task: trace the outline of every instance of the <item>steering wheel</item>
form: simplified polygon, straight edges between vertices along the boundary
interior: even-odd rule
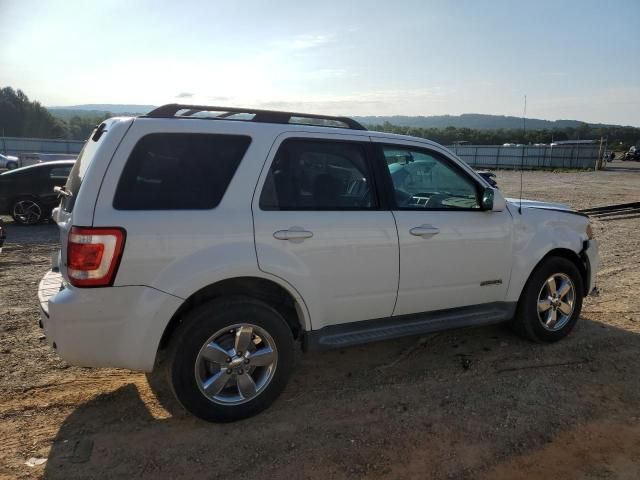
[[[446,199],[450,197],[451,196],[445,193],[438,193],[431,196],[425,205],[425,208],[443,208],[444,206],[442,202]]]

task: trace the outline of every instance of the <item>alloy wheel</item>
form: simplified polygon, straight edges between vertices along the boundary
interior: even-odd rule
[[[225,405],[237,405],[251,400],[265,390],[273,378],[277,365],[278,355],[276,345],[272,337],[263,328],[250,324],[237,324],[218,331],[207,340],[198,353],[195,364],[195,378],[201,392],[214,403]]]
[[[574,310],[576,297],[576,293],[574,284],[570,277],[563,273],[557,273],[552,275],[546,280],[541,289],[538,296],[537,309],[538,317],[542,325],[546,330],[553,331],[557,331],[563,328],[570,320]]]
[[[34,201],[26,199],[27,200],[21,200],[15,203],[12,210],[13,217],[21,224],[32,225],[38,223],[41,219],[42,215],[42,211],[39,205]]]

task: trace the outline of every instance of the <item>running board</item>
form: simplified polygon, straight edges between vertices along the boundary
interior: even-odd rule
[[[308,351],[313,351],[338,348],[414,335],[426,334],[444,330],[466,327],[489,325],[504,322],[514,317],[517,303],[503,302],[490,303],[430,312],[371,320],[328,326],[318,330],[306,332],[303,338],[303,350]]]

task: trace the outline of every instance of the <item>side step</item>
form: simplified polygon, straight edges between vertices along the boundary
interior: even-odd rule
[[[516,303],[504,302],[496,302],[487,304],[483,304],[411,315],[407,315],[328,326],[318,330],[306,332],[303,341],[303,350],[308,351],[313,351],[338,348],[408,336],[464,327],[488,325],[504,322],[512,318],[516,309]]]

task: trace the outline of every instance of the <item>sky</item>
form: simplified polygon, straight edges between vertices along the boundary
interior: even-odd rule
[[[432,115],[474,113],[522,116],[525,94],[528,118],[567,119],[640,126],[640,0],[535,0],[419,0],[369,1],[239,0],[216,1],[162,0],[0,0],[0,85],[21,88],[29,97],[49,106],[105,103],[158,105],[175,102],[282,109],[316,113],[348,115]]]

